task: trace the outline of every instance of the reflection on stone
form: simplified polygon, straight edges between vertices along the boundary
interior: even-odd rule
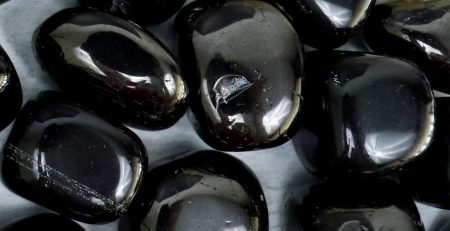
[[[317,48],[322,48],[326,49],[339,47],[360,30],[365,23],[376,0],[277,0],[286,10],[288,14],[292,17],[302,39],[306,44],[311,45]]]
[[[0,131],[2,130],[11,123],[18,113],[22,105],[22,91],[21,87],[20,82],[15,69],[11,61],[3,49],[0,46],[0,112]]]

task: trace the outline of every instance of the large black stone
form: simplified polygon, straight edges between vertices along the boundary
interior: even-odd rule
[[[167,19],[176,13],[182,6],[187,0],[78,0],[81,5],[100,9],[108,11],[119,16],[129,18],[144,23],[155,23],[163,21]]]
[[[417,200],[441,208],[450,209],[450,130],[450,98],[436,98],[436,131],[429,149],[419,158],[401,172],[401,182],[408,187]]]
[[[146,177],[145,185],[141,195],[145,202],[134,210],[130,210],[129,223],[132,231],[169,230],[194,230],[198,231],[221,230],[252,230],[257,231],[268,230],[268,213],[264,195],[258,180],[242,162],[228,155],[212,151],[203,151],[174,161],[168,164],[152,169]]]
[[[3,176],[8,187],[16,193],[28,199],[72,218],[82,221],[91,223],[111,221],[123,215],[134,198],[140,186],[147,167],[147,156],[145,148],[137,136],[122,125],[116,125],[106,122],[95,115],[82,109],[79,105],[64,100],[61,94],[53,92],[47,92],[34,101],[28,102],[18,117],[4,149]]]
[[[305,165],[311,172],[324,176],[340,176],[336,173],[350,174],[355,176],[383,174],[400,167],[421,155],[428,146],[433,133],[434,123],[434,101],[431,90],[424,74],[414,65],[406,61],[394,58],[360,53],[344,52],[314,52],[307,56],[306,63],[305,98],[303,127],[294,140],[295,145]]]
[[[284,8],[288,14],[292,17],[302,39],[302,41],[317,48],[322,48],[326,49],[335,48],[344,44],[363,27],[372,9],[375,4],[375,0],[277,0]]]
[[[22,92],[20,82],[18,76],[14,67],[11,61],[7,55],[0,46],[0,106],[1,110],[0,115],[0,131],[4,129],[8,125],[9,125],[18,113],[22,105]]]
[[[303,51],[298,36],[290,22],[277,8],[263,1],[236,0],[238,1],[197,1],[184,8],[178,16],[176,22],[180,36],[180,46],[184,71],[188,74],[195,93],[192,100],[192,109],[196,117],[197,129],[204,140],[216,149],[227,150],[245,150],[272,147],[287,141],[295,131],[300,107],[301,79],[303,72]]]
[[[55,214],[40,214],[22,220],[12,225],[7,227],[4,231],[24,231],[37,230],[56,231],[60,230],[71,231],[82,231],[86,230],[79,225],[71,220]]]
[[[384,230],[407,231],[425,231],[419,214],[411,196],[395,183],[387,181],[367,181],[365,182],[336,182],[316,186],[312,188],[310,194],[304,199],[300,214],[299,220],[305,231],[380,231]]]
[[[433,88],[450,93],[450,45],[449,41],[450,37],[449,23],[450,11],[450,1],[446,0],[428,1],[408,1],[402,0],[383,3],[375,8],[372,16],[366,31],[366,40],[372,49],[378,52],[397,56],[412,60],[416,63],[426,72],[431,84]]]
[[[58,84],[75,98],[91,106],[106,116],[118,118],[134,125],[150,129],[157,129],[166,128],[174,124],[185,112],[187,105],[188,89],[181,75],[180,69],[174,59],[164,47],[149,32],[133,23],[99,11],[76,8],[61,11],[45,21],[35,35],[35,51],[44,67],[48,70]]]

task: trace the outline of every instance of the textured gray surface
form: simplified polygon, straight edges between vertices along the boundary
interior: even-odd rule
[[[9,55],[15,65],[19,75],[24,93],[24,102],[33,97],[41,91],[47,89],[54,89],[55,85],[51,81],[46,73],[41,69],[33,55],[31,40],[35,29],[50,15],[64,8],[76,5],[75,0],[12,0],[0,6],[0,43]],[[268,204],[270,219],[270,230],[297,230],[287,227],[286,203],[289,199],[299,194],[314,180],[304,169],[295,153],[292,143],[289,142],[279,147],[263,151],[236,153],[230,153],[234,156],[244,161],[255,173],[263,186]],[[151,161],[162,160],[169,156],[197,149],[207,149],[208,147],[198,138],[185,115],[173,128],[157,132],[151,132],[133,129],[141,138],[148,150]],[[0,182],[0,230],[7,225],[30,215],[47,211],[46,209],[17,196],[11,192]],[[445,223],[450,220],[450,212],[435,209],[419,204],[422,217],[428,230],[438,230]],[[176,48],[173,42],[174,36],[170,23],[154,26],[150,28],[156,34],[176,53]],[[117,223],[102,225],[83,225],[89,230],[117,230]],[[12,126],[0,132],[0,148],[2,148],[6,138]]]

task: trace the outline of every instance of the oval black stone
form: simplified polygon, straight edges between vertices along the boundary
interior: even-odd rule
[[[289,15],[292,17],[303,42],[314,47],[324,49],[336,48],[344,44],[364,26],[372,9],[375,4],[375,0],[278,0],[277,2],[281,4]]]
[[[434,129],[434,101],[430,87],[423,72],[411,63],[395,58],[360,53],[344,52],[312,52],[306,58],[305,103],[303,127],[293,141],[305,165],[311,172],[324,176],[339,176],[335,173],[350,174],[356,176],[375,174],[383,174],[400,167],[421,155],[428,146]]]
[[[76,104],[64,100],[61,94],[53,92],[45,92],[37,100],[28,102],[18,117],[4,149],[3,176],[7,185],[11,190],[28,199],[72,218],[85,222],[94,223],[114,220],[124,214],[140,187],[142,179],[147,167],[147,156],[145,148],[137,136],[122,125],[113,125],[86,111]]]
[[[134,125],[149,129],[159,129],[166,128],[174,124],[185,112],[187,105],[188,90],[177,64],[174,59],[164,47],[149,32],[133,23],[99,11],[76,8],[61,11],[45,21],[35,35],[35,51],[41,62],[61,88],[77,99],[101,112],[106,116],[118,118]]]
[[[110,12],[119,16],[129,18],[144,23],[156,23],[161,22],[167,19],[175,14],[182,7],[186,0],[78,0],[81,5],[101,9]]]
[[[17,231],[38,230],[54,230],[77,231],[86,231],[81,226],[71,220],[55,214],[40,214],[25,219],[18,222],[12,225],[7,227],[4,231]]]
[[[389,181],[367,181],[365,182],[335,182],[316,186],[312,188],[310,194],[304,199],[300,214],[302,215],[299,219],[304,229],[310,231],[350,230],[367,231],[396,230],[421,231],[425,231],[419,213],[410,195],[403,190],[399,185]]]
[[[450,123],[448,119],[450,115],[450,98],[436,98],[436,131],[429,149],[419,158],[401,172],[400,175],[401,182],[408,187],[417,200],[431,205],[437,207],[445,209],[450,209],[450,174]]]
[[[0,131],[10,124],[12,120],[16,117],[22,105],[22,91],[19,79],[16,71],[11,61],[3,49],[0,46],[0,106],[1,110],[0,117]]]
[[[378,52],[401,57],[412,60],[420,66],[426,73],[433,88],[450,93],[450,45],[448,42],[450,38],[450,33],[448,29],[448,18],[450,14],[450,1],[444,0],[436,1],[393,1],[384,3],[376,6],[366,31],[365,39],[372,49]]]
[[[161,230],[194,230],[198,231],[221,230],[253,230],[257,231],[268,230],[268,213],[264,195],[258,180],[242,162],[228,155],[212,151],[202,151],[155,168],[146,176],[146,183],[141,195],[147,201],[140,207],[130,211],[130,230],[140,231]]]
[[[288,19],[275,7],[263,1],[237,0],[239,1],[197,1],[184,8],[177,17],[177,25],[180,36],[180,46],[184,71],[189,74],[192,87],[196,93],[191,106],[196,118],[197,128],[202,138],[210,145],[217,149],[236,151],[272,147],[287,141],[297,128],[297,119],[300,108],[301,79],[303,72],[303,50],[297,34]]]

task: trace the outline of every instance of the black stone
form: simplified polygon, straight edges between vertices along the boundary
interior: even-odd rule
[[[7,185],[12,191],[32,201],[54,210],[71,218],[90,223],[112,221],[124,214],[140,187],[142,179],[147,167],[147,156],[145,148],[137,136],[122,125],[116,125],[106,122],[95,115],[82,109],[79,105],[66,101],[61,94],[53,92],[45,92],[37,100],[27,103],[19,115],[5,146],[4,151],[3,176]]]
[[[14,67],[11,61],[7,55],[0,46],[0,106],[1,110],[0,117],[0,131],[2,130],[11,123],[18,113],[22,105],[22,92],[20,82],[18,76]]]
[[[169,18],[175,14],[182,7],[186,0],[78,0],[81,5],[84,6],[96,8],[104,10],[125,18],[129,18],[143,23],[156,23],[161,22]]]
[[[450,45],[448,42],[450,38],[450,33],[448,29],[448,18],[450,14],[450,1],[445,0],[431,1],[393,1],[388,4],[384,3],[375,8],[372,16],[366,31],[366,40],[372,49],[378,52],[401,57],[412,60],[416,63],[426,72],[431,84],[433,88],[450,93]]]
[[[344,44],[364,26],[376,1],[374,0],[278,0],[277,2],[284,7],[286,11],[292,18],[295,24],[303,42],[317,48],[329,49],[338,47]]]
[[[4,231],[23,231],[38,230],[53,231],[51,230],[58,231],[62,230],[69,231],[82,231],[86,230],[79,225],[71,220],[55,214],[39,214],[25,219],[18,222],[6,228]]]
[[[305,231],[354,231],[371,231],[392,230],[425,231],[419,214],[412,198],[398,185],[389,181],[367,181],[365,182],[337,182],[320,185],[313,187],[310,193],[304,200],[301,210],[302,215],[299,219]]]
[[[185,112],[187,105],[188,90],[175,60],[163,46],[149,32],[133,23],[123,20],[109,14],[98,11],[76,8],[61,11],[45,21],[35,35],[35,51],[41,62],[61,88],[77,99],[101,112],[105,116],[118,118],[133,125],[149,129],[159,129],[166,128],[174,124]]]
[[[258,180],[242,162],[228,155],[212,151],[203,151],[174,161],[168,164],[152,169],[146,177],[146,182],[141,197],[148,199],[134,210],[130,210],[129,223],[132,231],[169,230],[194,230],[198,231],[221,230],[253,230],[257,231],[268,230],[268,213],[264,195]]]
[[[196,117],[197,129],[204,140],[216,149],[237,151],[272,147],[287,141],[297,128],[297,119],[300,108],[301,79],[303,72],[303,50],[297,34],[289,21],[275,6],[263,1],[237,0],[239,1],[197,1],[184,8],[177,17],[176,25],[180,35],[180,46],[184,71],[189,75],[193,91],[197,93],[193,98],[191,107]]]
[[[307,169],[320,176],[340,176],[340,174],[356,176],[373,176],[387,173],[404,165],[422,154],[429,144],[434,129],[434,101],[431,90],[424,74],[414,65],[409,62],[394,58],[361,53],[343,52],[314,52],[308,55],[305,63],[306,67],[304,117],[302,122],[303,126],[294,140],[294,144]]]
[[[450,98],[436,98],[436,125],[435,127],[436,131],[429,148],[426,153],[401,172],[401,182],[408,187],[417,200],[441,208],[450,209],[450,152],[450,123],[449,119],[450,113]]]

